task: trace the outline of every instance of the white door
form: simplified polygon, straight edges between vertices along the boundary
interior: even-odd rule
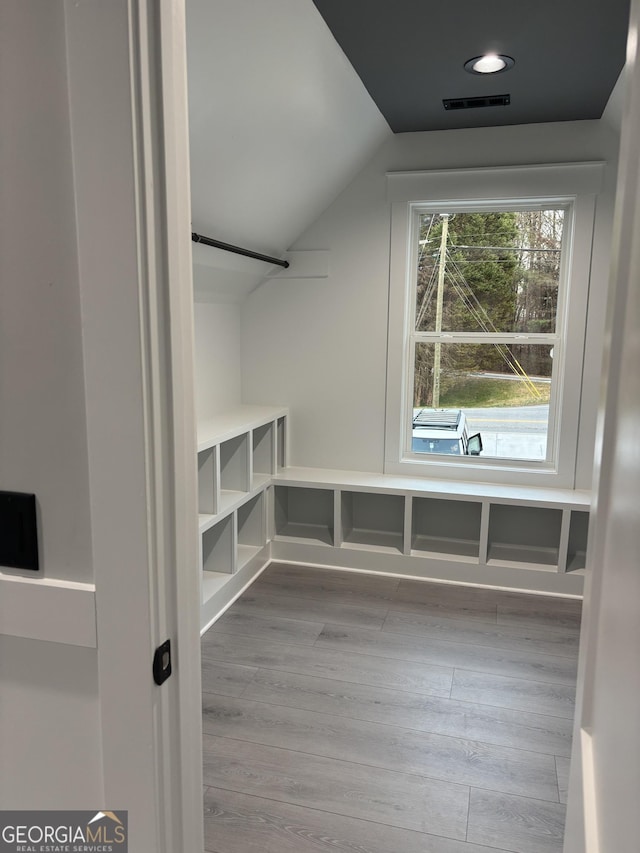
[[[202,764],[199,655],[194,385],[186,78],[185,13],[182,0],[114,0],[82,3],[65,1],[69,91],[81,294],[97,633],[98,680],[104,808],[129,810],[129,849],[144,853],[202,852]],[[172,675],[159,687],[152,678],[153,651],[167,639],[172,645]]]
[[[564,853],[610,853],[637,850],[640,836],[640,632],[640,77],[637,49],[640,1],[633,0],[629,37],[625,110],[623,119],[617,199],[604,387],[601,402],[600,439],[602,450],[597,494],[592,513],[591,542],[579,674],[578,700]]]

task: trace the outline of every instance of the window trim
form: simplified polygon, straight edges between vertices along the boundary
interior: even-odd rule
[[[391,207],[391,237],[385,445],[385,473],[453,479],[573,488],[575,481],[582,380],[582,372],[596,199],[602,183],[604,164],[598,162],[447,171],[387,173],[387,192]],[[556,425],[550,423],[556,445],[555,463],[478,457],[420,459],[404,451],[408,425],[409,402],[413,393],[413,377],[408,375],[411,335],[414,258],[412,252],[417,210],[439,206],[450,210],[485,206],[489,209],[536,205],[572,204],[568,238],[566,292],[562,310],[558,311],[556,332],[564,341],[562,374],[554,384],[558,396]]]

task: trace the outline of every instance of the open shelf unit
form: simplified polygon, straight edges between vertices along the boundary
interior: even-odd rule
[[[403,554],[405,506],[405,497],[401,495],[350,491],[341,491],[341,524],[342,536],[341,547],[347,548],[370,549],[388,553]]]
[[[239,507],[236,512],[237,526],[237,569],[242,568],[260,552],[266,543],[267,539],[266,533],[265,492],[260,492]]]
[[[274,536],[270,546],[271,558],[485,585],[495,585],[554,593],[581,594],[583,580],[581,576],[586,548],[590,495],[584,491],[442,481],[319,469],[286,468],[274,475]]]
[[[412,506],[411,555],[432,556],[473,561],[479,561],[481,527],[482,505],[479,501],[469,501],[424,497],[413,497]]]
[[[224,518],[216,524],[209,527],[201,534],[201,559],[202,569],[205,574],[210,573],[219,574],[230,573],[234,571],[233,520],[233,515]]]
[[[540,570],[549,570],[556,571],[559,565],[561,528],[562,524],[562,508],[491,504],[490,508],[487,563],[500,565],[534,567]]]
[[[198,479],[201,589],[202,593],[202,628],[206,627],[229,601],[266,565],[268,558],[267,492],[279,460],[283,466],[286,458],[286,409],[254,406],[242,406],[198,427]]]
[[[202,630],[254,579],[271,559],[456,582],[580,596],[582,589],[587,542],[590,495],[585,491],[471,483],[322,469],[293,468],[287,465],[288,422],[286,409],[244,406],[200,427],[198,435],[198,475]]]
[[[307,488],[290,488],[286,486],[274,486],[274,506],[275,538],[293,541],[312,542],[317,544],[334,545],[334,492],[329,489]]]

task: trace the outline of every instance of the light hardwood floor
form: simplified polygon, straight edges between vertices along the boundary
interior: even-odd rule
[[[273,564],[202,638],[205,838],[208,853],[490,853],[495,850],[517,853],[561,853],[570,749],[581,607],[577,601]]]

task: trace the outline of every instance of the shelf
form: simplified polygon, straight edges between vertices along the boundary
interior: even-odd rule
[[[243,405],[220,414],[206,421],[198,423],[197,433],[198,452],[219,444],[242,433],[247,433],[269,422],[274,422],[278,419],[285,419],[288,411],[285,407],[278,407]]]
[[[578,551],[573,554],[569,554],[566,572],[583,573],[586,566],[586,551]]]
[[[343,539],[341,547],[395,554],[403,552],[403,535],[387,531],[371,530],[363,528],[353,528]]]
[[[412,537],[412,555],[444,559],[448,558],[477,563],[479,562],[479,540],[468,540],[453,538],[430,536],[419,534]]]
[[[286,467],[288,442],[286,410],[263,407],[244,407],[215,420],[199,437],[198,464],[199,527],[202,579],[203,625],[209,624],[248,581],[261,571],[269,556],[420,577],[439,577],[456,582],[509,585],[513,576],[514,585],[562,593],[580,593],[584,571],[590,497],[587,492],[516,486],[502,486],[358,472]]]
[[[198,522],[199,532],[202,534],[208,529],[215,524],[216,520],[216,516],[215,515],[200,513],[198,518]]]
[[[261,547],[237,544],[237,570],[241,569],[245,566],[261,551]]]
[[[393,553],[403,552],[404,532],[404,496],[363,492],[342,491],[341,497],[342,543],[345,547],[362,546],[368,549],[377,550]]]
[[[555,508],[492,504],[490,507],[487,562],[499,565],[511,564],[537,567],[542,570],[557,569],[559,562],[559,554],[562,519],[562,510]]]
[[[462,502],[488,500],[496,504],[538,507],[554,507],[585,511],[589,509],[591,496],[589,491],[528,486],[504,485],[458,481],[331,469],[288,467],[276,474],[273,479],[276,484],[331,488],[335,490],[347,489],[383,493],[401,493],[407,496],[449,499],[458,497]]]
[[[286,420],[284,416],[277,418],[276,427],[276,470],[280,471],[284,469],[287,463],[286,456]]]
[[[559,553],[558,548],[552,548],[496,543],[489,545],[487,564],[492,565],[519,568],[536,569],[542,571],[548,571],[557,572]]]
[[[511,571],[514,586],[560,594],[580,594],[586,544],[588,495],[581,492],[461,483],[449,483],[354,472],[288,468],[272,477],[274,527],[272,553],[275,558],[434,578],[509,587]],[[339,523],[334,533],[332,510],[332,495]],[[498,493],[501,500],[493,500],[486,495]]]
[[[202,602],[201,623],[203,629],[210,624],[247,583],[261,571],[269,558],[266,508],[272,480],[278,466],[283,467],[286,461],[286,423],[287,409],[261,406],[241,406],[198,425],[198,522]]]
[[[412,552],[425,552],[439,556],[450,556],[479,559],[482,504],[478,502],[418,497],[412,500]]]
[[[203,574],[212,573],[231,573],[234,569],[233,517],[229,516],[204,531],[201,538],[202,558],[201,562]]]
[[[291,488],[277,485],[274,490],[275,518],[275,535],[278,537],[298,540],[306,542],[319,542],[333,546],[334,512],[333,490],[320,489]]]
[[[254,480],[256,476],[263,477],[269,480],[274,472],[274,423],[270,422],[252,430],[252,448],[253,470]]]
[[[249,434],[245,433],[220,443],[219,447],[220,467],[220,488],[222,494],[226,491],[245,492],[250,491],[249,476]]]
[[[271,482],[271,475],[259,473],[258,474],[254,473],[252,477],[251,490],[253,491],[267,485]]]
[[[208,571],[202,572],[202,600],[204,604],[211,599],[228,581],[230,576],[228,573],[224,573]]]
[[[229,511],[243,501],[247,497],[248,491],[239,491],[223,490],[220,492],[219,503],[219,513],[221,514]]]
[[[575,511],[571,513],[569,532],[569,537],[567,553],[567,572],[576,572],[584,569],[586,565],[586,555],[589,519],[589,512]]]
[[[266,544],[265,505],[264,493],[260,493],[237,509],[237,540],[239,545],[254,547],[259,550]]]
[[[215,465],[216,460],[215,458],[216,452],[215,448],[209,448],[197,454],[198,470],[198,508],[200,513],[215,514],[217,510],[216,496]]]
[[[301,544],[312,544],[333,545],[333,536],[332,529],[325,525],[319,525],[295,523],[289,523],[282,526],[277,532],[275,538],[281,540],[287,540]]]

